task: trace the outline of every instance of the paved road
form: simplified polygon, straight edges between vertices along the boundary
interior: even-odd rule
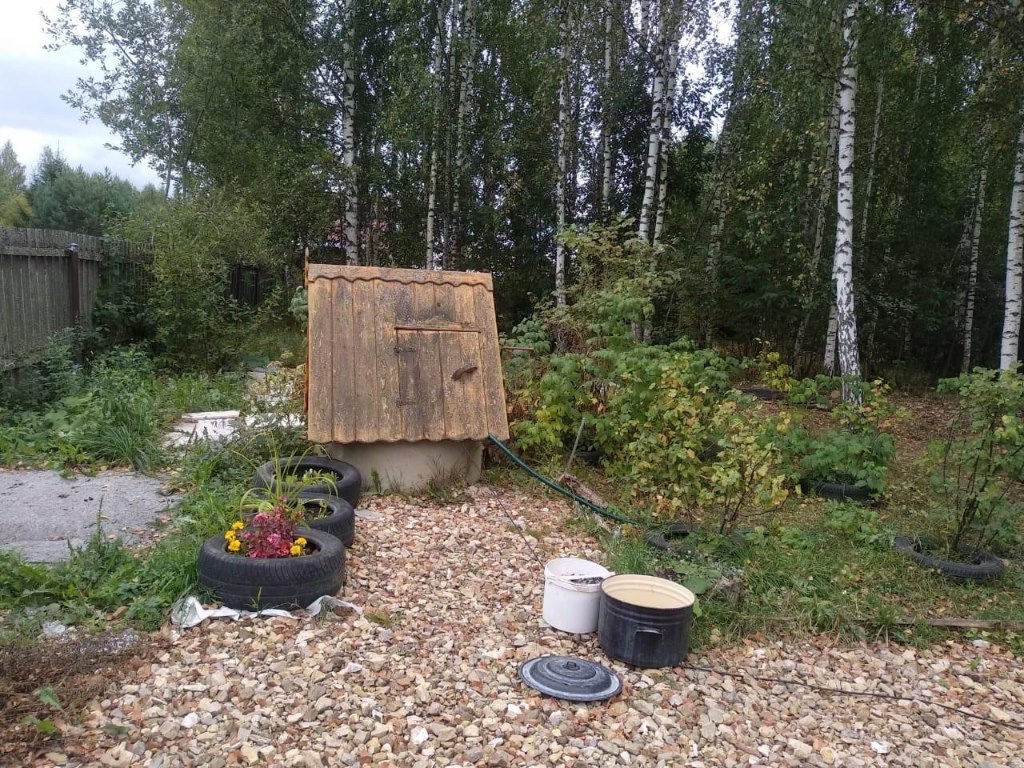
[[[68,544],[80,545],[92,534],[99,518],[104,534],[116,534],[129,544],[137,542],[150,526],[169,511],[178,499],[160,494],[162,480],[124,471],[102,472],[93,477],[79,476],[68,480],[53,470],[0,470],[0,549],[16,548],[31,562],[53,562],[68,558]]]

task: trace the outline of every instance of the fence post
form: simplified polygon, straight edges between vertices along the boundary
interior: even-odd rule
[[[64,251],[68,259],[69,281],[69,297],[71,322],[74,327],[81,327],[81,284],[80,263],[78,251],[78,244],[73,242]]]

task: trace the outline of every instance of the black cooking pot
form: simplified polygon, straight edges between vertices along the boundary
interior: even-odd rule
[[[686,658],[695,595],[691,591],[672,581],[655,577],[630,574],[621,574],[602,581],[598,620],[598,641],[602,650],[612,658],[640,667],[654,668],[674,666]]]

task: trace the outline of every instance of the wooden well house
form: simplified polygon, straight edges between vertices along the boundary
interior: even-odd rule
[[[507,440],[508,431],[491,276],[485,273],[361,267],[309,264],[307,270],[309,306],[309,351],[307,389],[308,438],[328,445],[329,454],[359,467],[367,486],[412,490],[436,482],[475,482],[480,472],[483,442],[490,433]]]

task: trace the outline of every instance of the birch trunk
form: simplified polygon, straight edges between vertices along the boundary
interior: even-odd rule
[[[838,326],[838,321],[836,303],[831,303],[830,308],[829,319],[827,327],[825,348],[823,362],[823,370],[826,375],[831,377],[836,375],[836,346]]]
[[[346,262],[351,265],[359,264],[358,241],[358,224],[355,175],[354,91],[355,87],[350,0],[342,0],[339,4],[339,22],[342,54],[341,117],[342,170],[343,174],[342,188],[343,202],[343,237]]]
[[[1022,272],[1022,256],[1021,249],[1024,244],[1024,126],[1022,126],[1018,140],[1011,200],[1007,247],[1005,287],[1005,305],[1000,357],[1000,369],[1010,370],[1018,363],[1018,348],[1021,314]]]
[[[653,244],[658,245],[663,229],[666,205],[668,150],[670,144],[673,106],[678,71],[679,47],[678,35],[673,34],[667,57],[668,67],[668,75],[663,97],[662,122],[659,151],[659,185],[657,195],[657,210],[653,238]]]
[[[454,162],[451,240],[454,267],[458,268],[461,263],[462,235],[461,204],[466,174],[466,159],[465,144],[466,124],[472,108],[472,83],[475,70],[476,46],[477,39],[475,29],[474,0],[466,0],[464,7],[464,14],[460,28],[460,36],[465,44],[464,57],[460,65],[459,83],[459,98],[456,125],[455,156]]]
[[[436,31],[432,65],[433,76],[435,80],[435,86],[432,136],[430,158],[427,202],[426,235],[426,252],[425,265],[427,269],[434,269],[438,267],[436,258],[434,238],[438,165],[438,147],[440,143],[442,87],[442,61],[446,8],[445,0],[438,0],[436,7]]]
[[[638,228],[638,237],[645,243],[650,243],[651,215],[654,203],[657,181],[657,175],[663,115],[666,72],[665,52],[667,39],[665,19],[663,13],[658,32],[658,43],[656,47],[655,71],[652,89],[652,109],[650,123],[643,198],[640,212]]]
[[[609,213],[613,174],[612,127],[613,113],[612,109],[613,33],[616,0],[605,0],[604,9],[604,62],[602,104],[601,148],[602,156],[601,189],[599,207],[602,220],[606,219]]]
[[[559,52],[560,70],[559,107],[557,131],[557,154],[558,176],[556,186],[556,230],[555,253],[555,282],[556,304],[561,307],[566,305],[565,275],[566,267],[565,246],[560,237],[566,226],[566,175],[568,159],[569,86],[569,55],[570,31],[569,12],[565,10],[559,23],[560,48]]]
[[[980,170],[974,208],[972,231],[970,245],[970,259],[967,282],[963,329],[963,352],[961,369],[962,373],[969,373],[972,350],[972,341],[978,266],[987,180],[987,154],[983,166]]]
[[[833,275],[835,280],[836,298],[837,347],[840,371],[844,378],[843,395],[845,401],[861,402],[861,391],[856,382],[861,376],[858,351],[853,274],[854,203],[853,195],[854,167],[855,111],[858,72],[857,67],[857,46],[856,25],[859,0],[846,0],[843,21],[843,35],[845,46],[842,73],[840,79],[840,123],[838,143],[838,178],[836,244]]]

